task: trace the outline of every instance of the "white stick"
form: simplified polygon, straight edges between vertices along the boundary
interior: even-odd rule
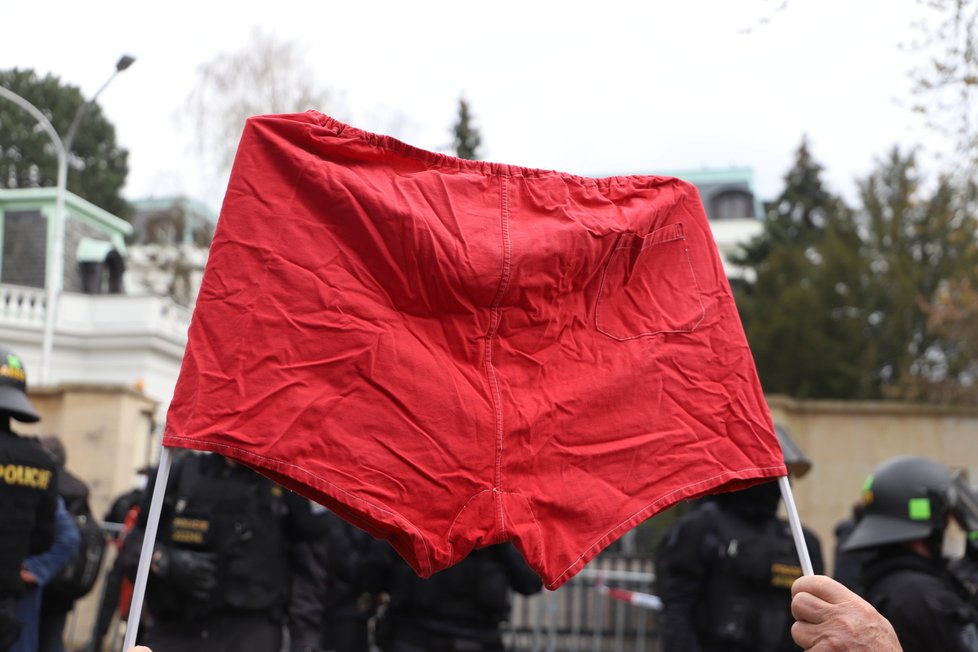
[[[148,516],[134,585],[132,598],[123,646],[123,652],[127,651],[135,646],[144,595],[154,548],[164,495],[170,469],[170,451],[169,447],[163,447],[161,455]]]
[[[787,475],[778,478],[779,485],[784,503],[788,514],[789,522],[802,569],[804,575],[813,575],[814,573],[806,542]]]

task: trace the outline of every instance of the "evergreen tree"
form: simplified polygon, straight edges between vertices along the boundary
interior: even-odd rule
[[[91,106],[80,122],[68,160],[67,189],[109,212],[122,217],[128,217],[128,206],[121,194],[128,172],[128,152],[117,145],[114,126],[106,120],[99,105]],[[0,188],[54,187],[57,183],[57,156],[47,134],[39,129],[35,118],[15,104],[0,98]],[[77,111],[86,101],[78,87],[62,84],[59,78],[51,75],[39,78],[33,70],[0,70],[0,85],[19,95],[39,109],[48,119],[61,137],[65,136]]]
[[[914,156],[895,149],[860,185],[861,210],[854,213],[822,186],[820,168],[803,142],[783,191],[767,215],[763,233],[749,245],[739,261],[748,273],[733,286],[764,390],[804,398],[875,399],[888,398],[950,402],[978,401],[978,372],[973,325],[978,316],[973,290],[978,287],[978,221],[976,217],[978,193],[972,183],[963,188],[943,176],[929,193],[922,190]]]
[[[865,315],[860,303],[865,290],[860,277],[860,242],[851,210],[821,182],[822,168],[811,155],[807,142],[803,140],[796,154],[795,164],[785,177],[785,188],[767,213],[762,234],[747,246],[737,263],[746,269],[745,279],[733,284],[737,301],[764,391],[816,398],[865,395],[868,391],[864,375],[865,343]]]
[[[469,106],[466,100],[460,98],[459,103],[457,121],[453,128],[454,141],[453,148],[457,157],[470,160],[476,160],[480,158],[479,148],[481,144],[481,136],[477,128],[473,126]]]

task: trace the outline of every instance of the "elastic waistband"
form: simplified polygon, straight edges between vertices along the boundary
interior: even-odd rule
[[[535,178],[553,178],[587,186],[603,186],[626,185],[634,187],[646,187],[675,182],[675,178],[652,175],[628,175],[597,178],[586,177],[552,170],[538,169],[485,161],[463,159],[449,155],[428,151],[405,143],[391,136],[373,133],[354,127],[314,110],[308,110],[306,114],[312,117],[324,128],[339,136],[356,139],[368,145],[420,161],[431,167],[435,167],[456,171],[467,171],[495,176]]]

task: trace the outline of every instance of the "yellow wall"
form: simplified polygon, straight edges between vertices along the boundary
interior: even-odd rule
[[[40,389],[30,393],[31,400],[42,417],[38,424],[17,424],[17,430],[28,434],[45,435],[55,434],[61,437],[67,452],[67,468],[90,485],[91,493],[90,503],[94,513],[100,518],[116,496],[131,488],[136,469],[146,465],[155,459],[157,452],[151,450],[152,436],[150,419],[156,408],[156,402],[132,388],[123,386],[74,384]]]
[[[40,435],[56,434],[61,437],[67,452],[67,468],[87,483],[91,489],[90,504],[95,516],[101,519],[115,497],[132,488],[136,470],[156,460],[159,451],[152,450],[152,418],[157,406],[156,402],[133,388],[120,386],[75,384],[32,390],[29,397],[42,418],[38,424],[13,424],[18,433]],[[101,590],[101,580],[89,594],[77,603],[66,630],[66,641],[70,646],[79,646],[89,641]],[[113,555],[110,548],[103,566],[103,576]]]

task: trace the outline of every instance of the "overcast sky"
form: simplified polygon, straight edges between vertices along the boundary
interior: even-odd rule
[[[776,194],[803,134],[807,134],[832,189],[852,197],[855,184],[893,144],[938,146],[909,108],[909,69],[921,59],[900,49],[914,36],[910,23],[927,11],[918,1],[785,0],[614,0],[368,1],[267,2],[207,0],[149,3],[110,1],[85,3],[50,0],[44,3],[8,2],[0,15],[0,68],[33,68],[40,74],[53,73],[90,96],[104,83],[121,53],[136,56],[136,63],[112,82],[98,100],[131,155],[127,198],[186,193],[218,208],[223,189],[191,153],[191,134],[175,120],[197,79],[198,66],[220,53],[241,51],[255,26],[304,48],[319,83],[341,98],[342,118],[360,128],[394,134],[421,148],[445,150],[460,96],[467,98],[483,138],[483,157],[493,161],[597,176],[739,166],[753,168],[757,189],[764,200]]]

